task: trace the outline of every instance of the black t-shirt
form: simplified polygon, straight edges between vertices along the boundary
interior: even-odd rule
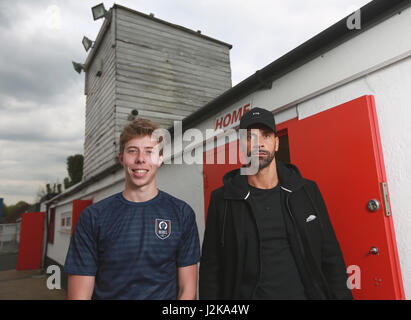
[[[259,236],[261,260],[261,273],[259,282],[253,299],[306,299],[304,292],[304,288],[293,256],[287,236],[286,228],[284,220],[283,207],[281,203],[281,189],[278,184],[274,189],[260,189],[250,186],[251,194],[251,200],[253,207],[253,212]],[[255,266],[249,269],[256,270]],[[256,263],[249,261],[248,263]]]

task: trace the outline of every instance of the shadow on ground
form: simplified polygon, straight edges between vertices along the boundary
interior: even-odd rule
[[[47,275],[42,273],[42,269],[19,271],[15,270],[17,261],[17,254],[0,254],[0,300],[64,300],[66,297],[66,291],[63,289],[57,289],[51,290],[47,288]]]
[[[10,270],[12,269],[16,269],[17,261],[17,253],[1,253],[0,256],[0,271]]]

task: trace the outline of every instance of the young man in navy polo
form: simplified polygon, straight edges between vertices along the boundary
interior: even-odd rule
[[[200,246],[194,211],[188,204],[158,189],[156,185],[156,173],[163,160],[162,151],[158,149],[159,143],[151,136],[158,126],[147,119],[137,119],[124,128],[120,138],[119,160],[124,168],[125,176],[125,186],[124,191],[113,195],[86,208],[81,214],[72,237],[64,268],[65,272],[69,274],[67,299],[196,299],[196,293],[198,264],[200,257]]]

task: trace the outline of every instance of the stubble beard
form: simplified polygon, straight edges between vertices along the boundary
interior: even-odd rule
[[[274,159],[275,157],[275,153],[274,151],[271,153],[263,151],[263,152],[267,154],[267,156],[265,158],[259,159],[259,169],[263,169],[269,166]]]
[[[267,167],[271,164],[275,157],[275,151],[274,151],[271,153],[267,151],[258,151],[267,155],[266,157],[260,157],[257,155],[252,155],[253,157],[257,157],[258,159],[258,168],[259,170],[263,169]],[[250,157],[250,154],[247,155]]]

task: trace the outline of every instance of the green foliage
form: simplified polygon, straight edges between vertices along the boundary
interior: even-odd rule
[[[7,205],[5,205],[4,201],[2,204],[3,209],[2,207],[3,211],[2,209],[2,217],[6,217],[8,214],[8,209]]]
[[[64,178],[63,182],[65,190],[66,189],[67,189],[72,185],[69,178],[67,176],[66,178]]]
[[[2,223],[6,217],[13,216],[17,215],[26,211],[31,207],[31,206],[32,205],[24,201],[20,201],[14,205],[12,205],[8,206],[3,203],[3,210]]]
[[[8,206],[7,211],[8,211],[7,215],[13,215],[17,213],[23,212],[28,209],[31,205],[28,203],[24,201],[20,201],[14,205]]]
[[[67,169],[69,177],[64,178],[64,185],[65,189],[66,189],[76,184],[82,180],[83,172],[83,167],[84,159],[83,155],[79,154],[75,154],[77,155],[69,156],[67,159]]]

